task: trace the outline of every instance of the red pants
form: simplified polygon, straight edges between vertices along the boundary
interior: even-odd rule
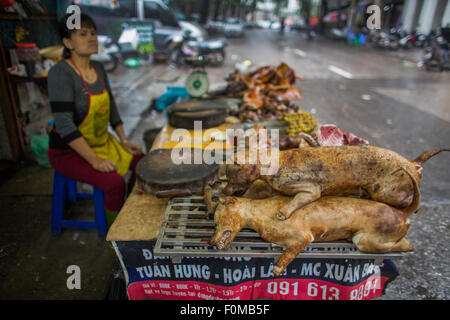
[[[104,173],[96,170],[73,149],[68,149],[62,150],[49,148],[48,156],[50,164],[59,173],[68,178],[91,185],[104,191],[105,208],[109,210],[119,212],[124,203],[126,191],[126,184],[124,178],[116,172]],[[142,154],[138,156],[134,156],[130,165],[130,169],[132,170],[131,183],[134,183],[136,178],[135,172],[138,161],[146,155]]]

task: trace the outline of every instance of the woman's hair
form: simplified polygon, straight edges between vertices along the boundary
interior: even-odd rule
[[[71,38],[72,33],[73,33],[77,30],[75,29],[69,29],[67,24],[68,20],[73,14],[65,14],[60,20],[58,26],[58,30],[61,42],[63,38]],[[97,29],[96,25],[92,18],[86,14],[82,13],[80,15],[80,25],[81,27]],[[65,59],[70,58],[71,54],[70,50],[63,44],[64,48],[63,53],[63,58]]]

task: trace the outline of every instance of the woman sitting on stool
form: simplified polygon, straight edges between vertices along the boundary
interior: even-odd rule
[[[54,129],[50,132],[49,161],[55,170],[68,178],[92,185],[104,191],[105,195],[105,208],[108,224],[110,226],[123,205],[126,192],[126,184],[123,177],[130,168],[132,172],[131,183],[135,182],[135,169],[138,162],[144,155],[140,147],[128,141],[125,136],[122,122],[110,88],[108,78],[102,64],[90,60],[90,56],[98,52],[98,44],[96,26],[92,19],[85,14],[81,14],[81,29],[71,29],[67,27],[68,14],[62,18],[59,24],[59,33],[64,46],[63,60],[53,66],[48,75],[48,90],[52,113],[54,117]],[[120,142],[108,132],[109,123],[119,137]]]

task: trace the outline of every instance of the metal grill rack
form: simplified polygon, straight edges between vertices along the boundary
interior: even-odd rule
[[[173,263],[181,263],[181,257],[229,257],[278,258],[284,251],[285,247],[264,241],[254,230],[244,229],[239,232],[230,248],[226,250],[219,250],[214,246],[209,245],[208,241],[214,233],[215,227],[213,220],[206,218],[206,205],[201,196],[191,196],[189,197],[180,197],[171,199],[167,206],[163,223],[154,250],[155,256],[170,256]],[[406,253],[396,253],[374,254],[360,252],[353,243],[344,241],[329,242],[311,243],[297,258],[345,259],[374,259],[376,264],[381,264],[384,259],[403,257]]]

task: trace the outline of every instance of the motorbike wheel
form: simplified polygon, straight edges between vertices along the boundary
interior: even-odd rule
[[[119,61],[118,57],[114,56],[112,56],[112,59],[110,61],[102,63],[104,64],[104,68],[106,72],[110,73],[114,72],[117,67],[118,67]]]
[[[225,50],[221,49],[216,55],[216,59],[215,59],[214,63],[211,63],[215,66],[220,66],[224,64],[226,55],[225,54]]]
[[[179,48],[175,48],[171,50],[168,56],[168,64],[177,68],[181,66],[182,62],[182,56],[180,51]]]

